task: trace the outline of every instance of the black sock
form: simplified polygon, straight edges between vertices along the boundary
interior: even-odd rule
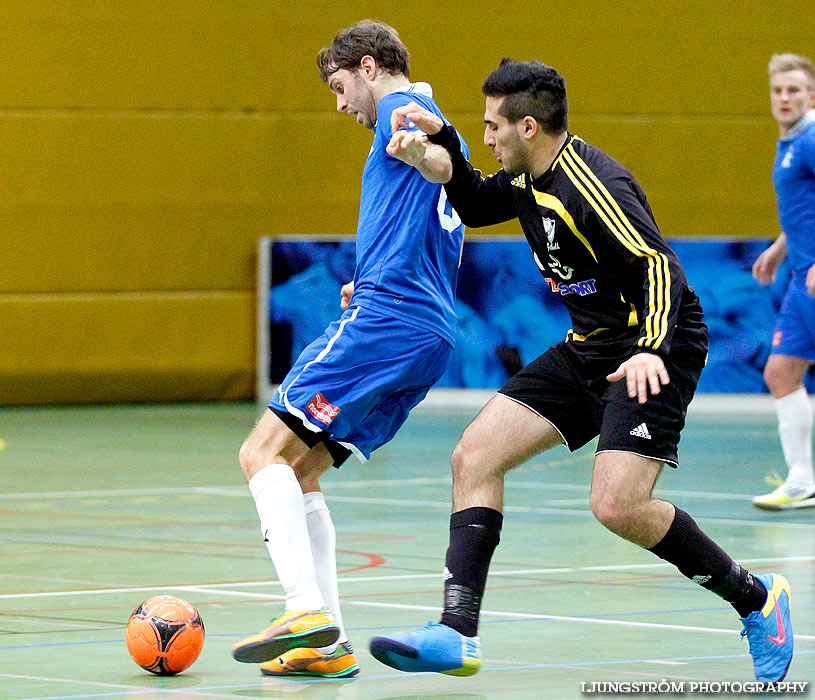
[[[675,517],[665,537],[656,545],[650,549],[655,555],[675,565],[681,573],[703,587],[712,591],[731,604],[742,618],[761,608],[766,600],[767,592],[762,583],[729,557],[717,544],[701,531],[690,515],[675,506]]]
[[[499,542],[503,516],[499,511],[484,507],[473,507],[452,514],[450,521],[450,543],[446,554],[444,610],[440,622],[467,636],[476,636],[480,607],[492,555]]]

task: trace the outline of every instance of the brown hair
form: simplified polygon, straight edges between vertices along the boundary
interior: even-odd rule
[[[770,76],[779,72],[786,72],[796,70],[802,70],[807,76],[809,89],[815,91],[815,70],[810,59],[805,57],[790,53],[774,54],[771,58],[768,67],[768,72]]]
[[[382,22],[366,19],[336,33],[331,45],[320,50],[317,59],[321,80],[326,83],[330,76],[339,69],[354,70],[358,68],[363,57],[369,55],[374,58],[378,66],[391,74],[409,76],[409,54],[396,29]]]

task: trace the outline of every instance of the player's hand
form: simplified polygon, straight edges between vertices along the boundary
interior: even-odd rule
[[[341,287],[341,308],[344,310],[348,309],[350,302],[354,292],[354,282],[352,281],[347,283]]]
[[[637,353],[627,360],[623,362],[617,370],[606,377],[607,381],[614,382],[626,378],[628,397],[637,398],[639,403],[643,404],[647,401],[649,390],[651,395],[660,394],[661,386],[669,383],[670,379],[662,358],[658,355],[650,353]]]
[[[752,272],[753,276],[761,285],[766,286],[775,281],[778,264],[774,262],[774,257],[768,247],[756,260],[752,267]]]
[[[427,135],[420,131],[412,131],[398,130],[392,137],[386,148],[388,154],[414,167],[418,167],[424,159],[427,151]]]
[[[426,134],[436,134],[443,128],[444,124],[441,118],[414,102],[408,104],[397,108],[391,114],[391,125],[392,133],[396,132],[400,129],[408,129],[410,126],[408,122],[411,122]]]
[[[809,295],[815,297],[815,263],[808,270],[805,282],[806,288]]]
[[[786,246],[780,247],[776,242],[766,249],[756,260],[752,267],[753,276],[761,285],[766,286],[776,281],[776,271],[786,255]]]

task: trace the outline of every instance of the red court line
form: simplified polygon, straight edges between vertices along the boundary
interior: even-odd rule
[[[338,575],[351,573],[381,566],[386,563],[386,559],[382,555],[359,552],[351,550],[338,549],[336,553],[350,554],[362,556],[368,559],[368,563],[347,569],[338,570]]]

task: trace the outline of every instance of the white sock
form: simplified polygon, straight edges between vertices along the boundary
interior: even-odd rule
[[[783,452],[789,471],[786,483],[792,486],[815,486],[815,476],[813,472],[812,445],[813,415],[806,389],[802,388],[775,401],[779,424],[779,433]]]
[[[340,609],[336,564],[336,535],[334,526],[322,492],[311,492],[304,494],[305,509],[314,567],[318,585],[327,609],[334,614],[340,632],[336,643],[318,650],[326,654],[333,652],[339,643],[346,642],[348,638],[344,629]]]
[[[316,579],[306,521],[303,493],[292,468],[284,464],[275,464],[264,467],[249,480],[249,488],[254,498],[261,523],[261,529],[278,576],[286,595],[286,610],[320,610],[324,605]]]

